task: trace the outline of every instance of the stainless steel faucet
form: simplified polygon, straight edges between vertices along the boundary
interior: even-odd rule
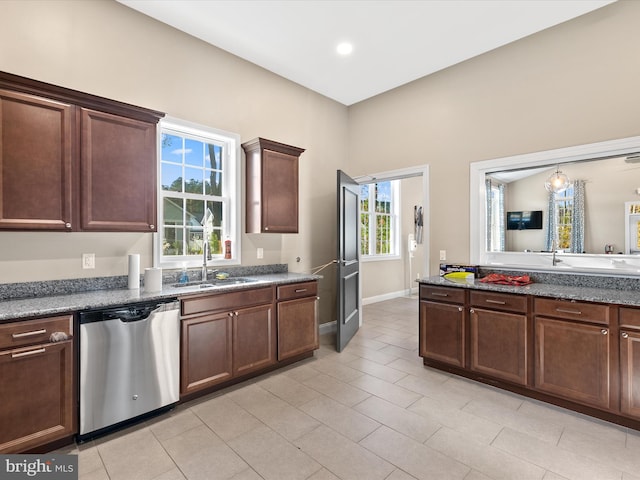
[[[205,238],[203,242],[203,264],[202,268],[201,279],[202,281],[206,281],[208,276],[207,269],[207,264],[208,260],[211,260],[211,256],[209,243],[207,239]]]

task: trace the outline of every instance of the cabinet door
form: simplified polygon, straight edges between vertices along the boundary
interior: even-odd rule
[[[72,135],[74,106],[30,95],[0,90],[0,229],[40,230],[70,230],[72,226],[72,158],[73,152]]]
[[[621,332],[620,347],[621,396],[621,413],[640,418],[640,331],[625,330]]]
[[[262,177],[262,228],[264,232],[281,233],[298,233],[298,156],[264,149],[263,154]]]
[[[225,313],[214,315],[205,315],[200,317],[182,320],[181,379],[181,395],[188,394],[228,380],[232,377],[232,314]]]
[[[69,340],[64,342],[42,344],[0,352],[0,377],[3,383],[0,392],[0,453],[20,453],[34,449],[41,445],[73,435],[76,427],[75,395],[73,377],[73,342]]]
[[[527,315],[472,308],[470,312],[470,368],[475,371],[522,385],[527,385]]]
[[[460,367],[465,367],[465,349],[464,308],[460,305],[453,305],[424,301],[420,301],[420,327],[419,340],[420,356],[430,359]]]
[[[277,307],[278,329],[278,360],[281,361],[319,348],[319,342],[317,316],[317,297],[308,297],[294,300],[279,302]]]
[[[610,404],[610,341],[609,330],[605,327],[541,317],[535,317],[536,344],[535,367],[535,387],[539,390],[578,402],[603,408],[609,408]]]
[[[127,231],[148,232],[156,230],[156,130],[155,124],[86,109],[82,109],[81,184],[81,207],[82,229],[93,231]]]
[[[276,363],[276,330],[272,304],[237,310],[232,314],[233,330],[233,376],[240,376],[254,371],[263,369]]]

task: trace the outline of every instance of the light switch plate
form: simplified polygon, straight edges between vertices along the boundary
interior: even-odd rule
[[[440,250],[439,255],[440,258],[438,258],[442,261],[446,260],[446,250]]]
[[[264,256],[263,248],[257,248],[257,259],[262,259]]]

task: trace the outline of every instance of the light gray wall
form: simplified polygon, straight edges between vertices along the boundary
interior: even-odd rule
[[[430,250],[431,273],[437,273],[439,250],[447,250],[448,262],[469,262],[469,163],[478,161],[638,135],[640,131],[640,89],[637,82],[640,77],[640,2],[619,1],[594,12],[531,36],[355,105],[349,107],[349,156],[345,170],[353,175],[430,164],[431,241]],[[414,46],[411,55],[421,56],[424,47]]]
[[[245,265],[287,263],[290,271],[308,271],[335,258],[335,196],[336,170],[346,163],[348,116],[346,107],[132,10],[112,0],[77,1],[73,0],[2,0],[0,4],[0,70],[165,112],[171,116],[240,134],[242,142],[260,136],[307,149],[300,158],[300,233],[296,235],[242,235],[242,261]],[[127,274],[127,253],[141,253],[141,269],[152,265],[152,234],[115,234],[0,232],[0,283]],[[329,268],[320,284],[321,322],[335,319],[333,271]],[[81,253],[96,253],[96,270],[81,270]],[[264,260],[256,259],[257,247],[264,247]]]
[[[437,273],[438,250],[447,249],[449,263],[469,261],[469,162],[636,135],[640,134],[640,89],[636,86],[640,73],[640,2],[619,1],[595,12],[498,49],[348,108],[109,0],[80,1],[68,0],[5,0],[0,2],[0,70],[163,111],[179,118],[238,133],[244,141],[260,136],[306,148],[300,162],[300,235],[243,235],[242,259],[245,264],[286,262],[291,271],[305,271],[335,258],[335,172],[339,167],[352,176],[430,164],[430,243],[431,273]],[[69,234],[1,232],[0,237],[0,283],[9,282],[126,274],[126,253],[142,253],[142,268],[151,266],[151,234]],[[335,319],[333,267],[329,267],[321,284],[321,321]],[[96,252],[97,269],[90,272],[79,267],[83,252]],[[259,262],[255,257],[255,248],[264,247],[265,259]],[[423,47],[416,44],[408,54],[423,55]]]

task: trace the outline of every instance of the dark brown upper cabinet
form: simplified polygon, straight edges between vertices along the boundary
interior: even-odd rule
[[[163,113],[0,72],[0,229],[16,230],[156,232],[156,126]]]
[[[246,157],[246,233],[298,233],[298,166],[299,156],[306,150],[300,148],[261,138],[257,138],[242,144]]]

